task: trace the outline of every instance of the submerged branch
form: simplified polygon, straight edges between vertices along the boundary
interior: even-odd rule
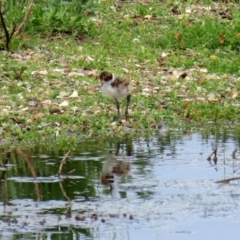
[[[236,155],[237,149],[235,149],[232,154],[232,158],[235,160],[240,160],[240,158],[236,157]]]
[[[240,177],[234,177],[232,178],[225,179],[215,182],[218,183],[229,183],[231,181],[236,180],[240,180]]]
[[[214,162],[217,162],[217,148],[215,149],[214,150],[207,159],[208,161],[212,161],[211,160],[212,155],[214,155],[214,160],[213,158]]]
[[[232,178],[225,179],[215,182],[218,183],[229,183],[230,181],[239,180],[240,180],[240,177],[234,177]],[[233,153],[232,151],[232,156],[233,160],[240,160],[240,157],[239,159],[236,155],[237,149],[234,149]],[[238,169],[234,170],[234,173],[240,169],[240,168],[236,168]]]
[[[57,175],[58,176],[62,175],[61,174],[63,165],[66,163],[66,159],[68,156],[70,152],[70,149],[64,156],[62,160],[61,161]]]
[[[37,178],[37,175],[34,167],[31,160],[31,157],[26,153],[19,147],[15,149],[17,150],[16,151],[17,155],[22,157],[22,158],[27,164],[33,178]],[[40,201],[41,199],[40,191],[39,186],[40,185],[36,182],[34,182],[36,197],[37,195],[37,201]]]
[[[70,201],[72,200],[68,197],[66,192],[62,184],[62,182],[59,182],[59,185],[63,195],[68,201]]]

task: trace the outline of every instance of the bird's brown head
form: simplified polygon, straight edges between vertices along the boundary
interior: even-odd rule
[[[105,71],[104,71],[100,73],[99,78],[101,82],[106,81],[107,81],[111,80],[113,76],[112,73]]]

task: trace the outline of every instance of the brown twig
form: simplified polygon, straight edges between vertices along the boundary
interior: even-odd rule
[[[66,161],[66,159],[68,156],[70,152],[70,149],[64,156],[62,160],[61,161],[57,175],[58,176],[60,176],[62,171],[62,168]]]
[[[66,215],[66,218],[71,218],[72,214],[72,209],[73,201],[70,201],[69,199],[69,205],[67,209],[67,211],[65,215]]]
[[[16,23],[13,23],[13,27],[11,32],[9,36],[10,36],[10,41],[13,36],[16,29]]]
[[[14,32],[13,36],[15,36],[19,34],[20,32],[25,26],[28,20],[32,7],[34,3],[34,0],[29,0],[29,3],[26,10],[24,18],[20,25],[18,26]]]
[[[6,44],[5,46],[8,51],[10,40],[10,36],[6,26],[2,11],[1,7],[0,10],[0,20],[5,36],[6,40]]]
[[[76,169],[72,169],[72,170],[65,174],[68,175],[74,172]]]
[[[212,161],[211,160],[212,155],[214,155],[214,159],[217,159],[217,148],[215,149],[214,150],[207,159],[208,161]]]
[[[240,160],[240,158],[236,157],[236,155],[237,149],[235,149],[232,153],[232,158],[235,160]]]
[[[4,170],[3,172],[2,170],[1,178],[0,179],[2,180],[6,180],[6,170]]]
[[[231,181],[236,180],[240,180],[240,177],[233,177],[235,178],[230,178],[221,180],[216,182],[217,183],[229,183]]]
[[[63,195],[69,202],[70,200],[70,199],[67,195],[65,190],[62,184],[62,182],[59,182],[59,185]]]
[[[3,2],[2,0],[1,5],[0,7],[3,12],[4,8],[4,1]]]
[[[34,167],[31,160],[31,157],[26,153],[19,147],[17,147],[16,150],[17,155],[21,156],[24,161],[26,162],[31,173],[32,177],[37,178],[37,175]],[[34,183],[35,187],[35,192],[37,197],[37,201],[40,201],[41,199],[40,191],[39,186],[40,185],[36,182]]]
[[[239,159],[236,155],[237,149],[236,149],[232,152],[232,156],[233,160],[237,160],[240,161],[240,157]],[[234,173],[238,171],[240,168],[238,168],[233,171]]]
[[[6,208],[9,202],[9,193],[8,195],[9,190],[8,181],[2,181],[1,186],[1,197],[2,201],[4,204],[4,211],[5,213],[5,208]]]

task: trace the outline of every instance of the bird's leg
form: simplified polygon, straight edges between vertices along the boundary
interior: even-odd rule
[[[130,103],[131,96],[130,93],[127,97],[127,103],[125,111],[125,118],[127,121],[129,117],[128,110]]]
[[[121,119],[120,108],[120,104],[115,98],[116,104],[118,115],[118,121],[122,120]]]

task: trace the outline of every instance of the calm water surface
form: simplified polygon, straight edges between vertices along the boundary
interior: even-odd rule
[[[120,139],[111,138],[107,139],[98,138],[79,142],[75,149],[70,152],[65,163],[61,161],[71,147],[67,146],[61,147],[44,144],[34,147],[18,147],[13,149],[5,145],[1,145],[0,160],[0,177],[0,239],[112,239],[116,240],[149,239],[211,239],[215,237],[219,239],[239,239],[240,213],[240,188],[238,179],[227,184],[215,182],[228,178],[239,177],[240,169],[240,161],[234,160],[231,155],[234,149],[239,149],[240,137],[240,132],[227,130],[202,130],[189,132],[165,130],[163,129],[151,137],[133,138],[127,135]],[[208,158],[216,148],[218,153]]]

